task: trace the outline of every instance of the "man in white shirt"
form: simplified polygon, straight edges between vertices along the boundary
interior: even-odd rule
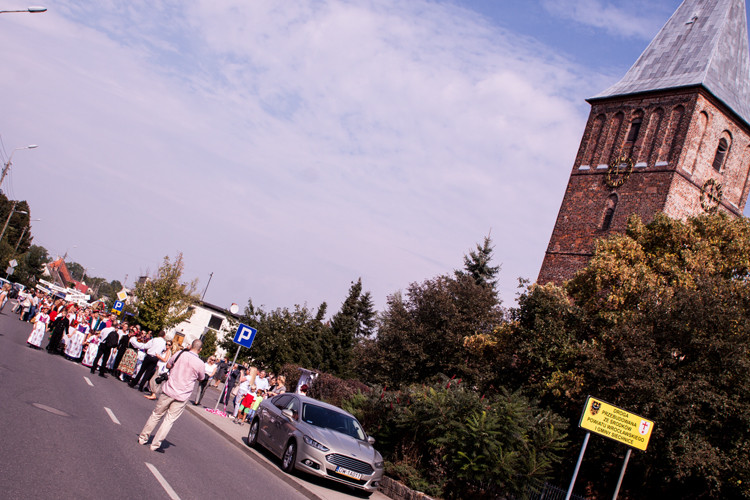
[[[132,388],[138,384],[138,390],[143,393],[144,387],[150,380],[156,371],[159,358],[163,353],[166,348],[165,331],[161,330],[156,337],[145,343],[131,340],[131,344],[136,346],[142,349],[146,349],[146,355],[136,376],[130,381],[129,386]]]
[[[182,413],[194,388],[195,382],[203,379],[205,373],[203,361],[199,358],[198,354],[202,347],[202,340],[196,340],[192,342],[190,350],[181,351],[172,356],[166,367],[171,370],[169,377],[163,386],[163,391],[157,402],[153,411],[138,437],[138,442],[143,445],[147,444],[151,433],[165,415],[167,416],[154,437],[150,447],[154,451],[159,450],[162,443],[171,429],[172,425]]]
[[[102,377],[106,377],[107,367],[106,365],[110,356],[112,349],[117,346],[119,337],[116,331],[116,326],[111,326],[101,330],[101,339],[98,345],[98,350],[90,371],[93,375],[96,369],[97,364],[101,359],[101,363],[99,367],[99,375]]]
[[[270,389],[270,385],[266,376],[266,370],[261,370],[256,377],[255,381],[256,389],[259,391],[265,391]]]

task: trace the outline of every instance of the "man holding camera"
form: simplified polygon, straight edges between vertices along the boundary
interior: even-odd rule
[[[205,373],[204,364],[198,355],[202,347],[202,340],[194,340],[189,351],[183,350],[174,355],[167,364],[169,371],[168,379],[164,382],[162,392],[151,415],[147,421],[138,438],[138,442],[143,445],[147,444],[151,433],[166,414],[164,421],[155,435],[150,447],[154,451],[159,450],[163,441],[166,437],[175,421],[182,414],[192,392],[196,381],[203,380]]]

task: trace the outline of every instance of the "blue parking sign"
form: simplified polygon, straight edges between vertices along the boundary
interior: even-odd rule
[[[257,330],[244,324],[240,324],[234,337],[233,341],[243,347],[250,348],[254,340]]]
[[[123,309],[124,304],[123,302],[118,300],[114,302],[113,309],[115,311],[117,311],[121,312]]]

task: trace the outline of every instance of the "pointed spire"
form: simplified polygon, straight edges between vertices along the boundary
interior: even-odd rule
[[[748,47],[748,32],[744,0],[685,0],[660,31],[635,63],[620,81],[591,100],[652,91],[702,85],[743,119],[746,123],[750,124],[750,57]]]

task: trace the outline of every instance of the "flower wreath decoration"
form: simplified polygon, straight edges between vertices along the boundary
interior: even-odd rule
[[[710,178],[701,186],[700,201],[703,210],[709,213],[715,212],[718,208],[723,196],[723,185],[714,179]]]
[[[626,182],[633,170],[633,161],[631,158],[623,156],[617,156],[609,163],[607,173],[605,180],[606,185],[613,189],[621,186]]]

